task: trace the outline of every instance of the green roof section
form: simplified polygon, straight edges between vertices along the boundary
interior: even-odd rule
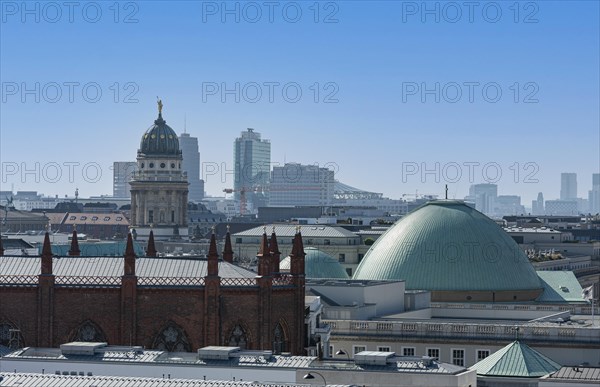
[[[517,340],[506,346],[484,359],[475,364],[470,368],[476,370],[477,375],[486,376],[519,377],[528,378],[538,378],[555,372],[561,368],[561,365],[523,343]]]
[[[312,247],[304,247],[305,255],[305,277],[308,278],[336,279],[349,279],[349,277],[344,269],[337,260],[316,248]],[[280,266],[281,271],[290,271],[290,257],[288,256],[281,261]]]
[[[537,273],[540,279],[544,289],[541,295],[535,300],[538,302],[565,303],[574,303],[572,302],[588,303],[582,297],[583,290],[578,280],[572,271],[538,271]]]
[[[461,201],[451,200],[439,200],[429,202],[409,213],[394,224],[374,243],[365,255],[354,275],[353,279],[394,280],[405,280],[407,290],[476,291],[530,290],[541,289],[542,285],[533,267],[525,254],[511,237],[494,221]]]

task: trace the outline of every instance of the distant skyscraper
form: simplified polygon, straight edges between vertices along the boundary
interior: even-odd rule
[[[234,182],[235,198],[239,200],[241,191],[244,190],[247,203],[251,204],[254,208],[266,204],[261,199],[261,194],[254,191],[262,191],[262,187],[268,186],[270,176],[271,146],[270,141],[262,139],[260,133],[254,131],[254,129],[248,128],[246,132],[242,132],[240,137],[235,139],[234,146]]]
[[[497,185],[485,183],[486,184],[475,184],[470,186],[469,193],[469,198],[475,203],[475,207],[477,210],[486,214],[490,214],[493,213],[497,196]]]
[[[560,200],[577,200],[577,173],[561,173],[561,183]]]
[[[201,201],[204,197],[204,181],[200,177],[200,157],[198,143],[198,138],[192,137],[187,133],[182,133],[179,137],[180,148],[183,156],[182,168],[187,174],[189,184],[189,189],[188,200],[193,201]]]
[[[590,191],[588,196],[590,213],[595,214],[600,213],[600,173],[596,173],[592,175],[592,190]]]
[[[335,185],[334,171],[326,168],[320,168],[315,165],[304,165],[293,163],[287,163],[283,166],[277,166],[273,167],[270,184],[269,197],[269,206],[327,206],[332,205]]]
[[[578,210],[578,204],[576,200],[547,200],[545,204],[545,210],[547,215],[566,215],[575,216],[581,214]]]
[[[532,214],[535,215],[544,215],[545,213],[544,200],[543,193],[539,191],[537,198],[537,200],[532,201]]]
[[[137,169],[137,162],[113,162],[113,197],[124,198],[130,198],[131,196],[129,183]]]
[[[525,210],[523,205],[521,205],[521,197],[516,195],[499,195],[495,200],[494,210],[493,213],[500,215],[515,215],[524,214]]]

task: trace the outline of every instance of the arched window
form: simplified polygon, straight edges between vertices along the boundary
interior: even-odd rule
[[[192,348],[188,338],[184,331],[180,326],[170,320],[167,324],[159,333],[155,338],[153,344],[153,348],[156,349],[171,352],[191,352]]]
[[[239,347],[243,349],[247,348],[248,342],[248,338],[245,329],[238,323],[232,330],[229,338],[228,345],[231,346]]]
[[[273,334],[273,344],[272,349],[274,353],[279,354],[287,351],[287,342],[286,337],[287,337],[286,333],[287,333],[282,323],[277,323],[274,329]]]
[[[71,336],[71,341],[90,342],[108,342],[106,336],[102,330],[98,325],[93,322],[88,320],[84,322],[75,330]]]
[[[24,343],[23,338],[19,329],[15,326],[7,322],[0,322],[0,345],[13,349],[24,348]]]

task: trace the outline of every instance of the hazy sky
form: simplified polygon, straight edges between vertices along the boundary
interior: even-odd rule
[[[13,2],[1,0],[0,63],[2,94],[0,121],[1,190],[36,190],[48,194],[71,195],[77,186],[82,196],[112,193],[112,161],[134,161],[141,136],[156,117],[156,97],[163,99],[165,121],[180,134],[187,116],[187,131],[199,139],[203,170],[219,168],[219,173],[205,176],[207,193],[219,196],[223,188],[232,186],[233,139],[250,126],[272,141],[272,163],[295,162],[335,166],[339,181],[396,198],[408,193],[443,194],[445,183],[449,183],[449,196],[463,198],[471,183],[498,182],[500,194],[520,194],[526,206],[542,190],[547,200],[559,196],[561,172],[578,172],[579,197],[587,197],[592,173],[600,171],[599,1],[480,2],[364,1],[253,2],[169,1],[98,2]]]

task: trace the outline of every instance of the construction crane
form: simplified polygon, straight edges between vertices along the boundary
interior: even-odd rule
[[[244,187],[240,187],[242,188],[235,190],[237,189],[227,188],[223,189],[223,192],[228,194],[235,193],[239,193],[240,195],[240,215],[245,215],[247,210],[247,203],[246,192],[254,192],[258,191],[261,187],[249,187],[251,188]]]

